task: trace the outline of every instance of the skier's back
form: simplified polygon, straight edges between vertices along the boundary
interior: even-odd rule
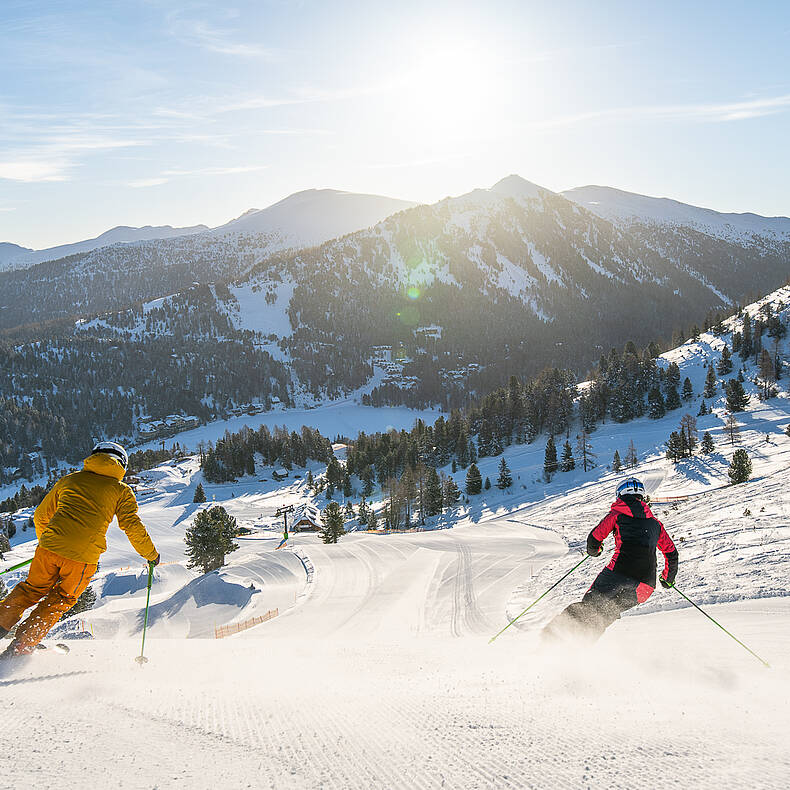
[[[645,491],[642,483],[636,478],[628,478],[617,487],[617,498],[606,517],[589,533],[587,540],[587,554],[598,557],[602,552],[604,541],[610,534],[614,535],[615,551],[608,565],[598,576],[581,601],[570,605],[547,626],[544,633],[550,637],[566,633],[580,635],[595,639],[625,611],[647,600],[655,590],[657,569],[656,550],[660,550],[666,559],[660,579],[662,586],[667,587],[674,583],[678,565],[678,554],[674,544],[661,523],[652,513],[644,498]]]
[[[19,620],[28,607],[38,604],[18,629],[3,657],[30,653],[63,614],[74,605],[96,571],[99,558],[106,549],[106,531],[114,516],[136,551],[149,562],[158,563],[159,555],[137,513],[137,503],[131,488],[122,482],[128,463],[127,454],[121,446],[112,442],[99,442],[85,461],[83,470],[65,476],[56,483],[35,511],[34,522],[39,543],[26,580],[18,584],[0,604],[0,636],[5,635]]]

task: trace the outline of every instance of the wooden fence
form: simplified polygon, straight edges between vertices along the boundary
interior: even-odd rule
[[[241,622],[228,624],[228,625],[215,626],[215,638],[219,639],[227,636],[232,635],[251,628],[257,625],[270,620],[277,616],[279,612],[279,609],[274,609],[261,616],[257,616]]]

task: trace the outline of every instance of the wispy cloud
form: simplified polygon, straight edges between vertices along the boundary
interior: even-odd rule
[[[167,170],[158,175],[150,178],[138,179],[128,183],[128,186],[135,188],[142,188],[162,185],[177,178],[206,176],[210,177],[217,176],[231,175],[261,171],[267,169],[268,165],[244,165],[242,166],[216,167],[189,169],[179,169]]]
[[[531,126],[539,128],[549,128],[580,125],[586,122],[605,121],[674,120],[708,122],[734,122],[778,114],[790,110],[790,93],[777,96],[760,98],[734,102],[675,105],[651,105],[597,110],[533,122]]]
[[[187,18],[182,10],[169,14],[169,26],[171,34],[183,43],[219,54],[235,57],[273,59],[278,56],[278,50],[258,44],[240,40],[238,29],[220,26],[203,19]]]
[[[73,163],[63,160],[47,160],[43,158],[16,158],[12,161],[0,161],[0,179],[27,183],[40,182],[65,181]]]

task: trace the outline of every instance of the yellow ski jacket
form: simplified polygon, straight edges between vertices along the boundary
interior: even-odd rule
[[[106,532],[113,517],[117,517],[119,527],[124,531],[135,550],[146,560],[155,560],[159,554],[139,517],[136,498],[130,487],[121,481],[125,473],[124,468],[108,454],[96,453],[84,460],[83,470],[65,476],[58,481],[45,497],[34,513],[34,522],[40,546],[62,557],[95,566],[106,549]]]

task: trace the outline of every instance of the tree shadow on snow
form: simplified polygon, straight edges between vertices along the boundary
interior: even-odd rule
[[[192,581],[180,589],[169,598],[149,608],[148,621],[149,627],[160,620],[169,618],[176,614],[186,605],[193,602],[197,608],[212,605],[246,607],[253,595],[260,592],[260,590],[227,580],[214,571]],[[142,610],[137,617],[138,630],[143,628],[144,614]]]

